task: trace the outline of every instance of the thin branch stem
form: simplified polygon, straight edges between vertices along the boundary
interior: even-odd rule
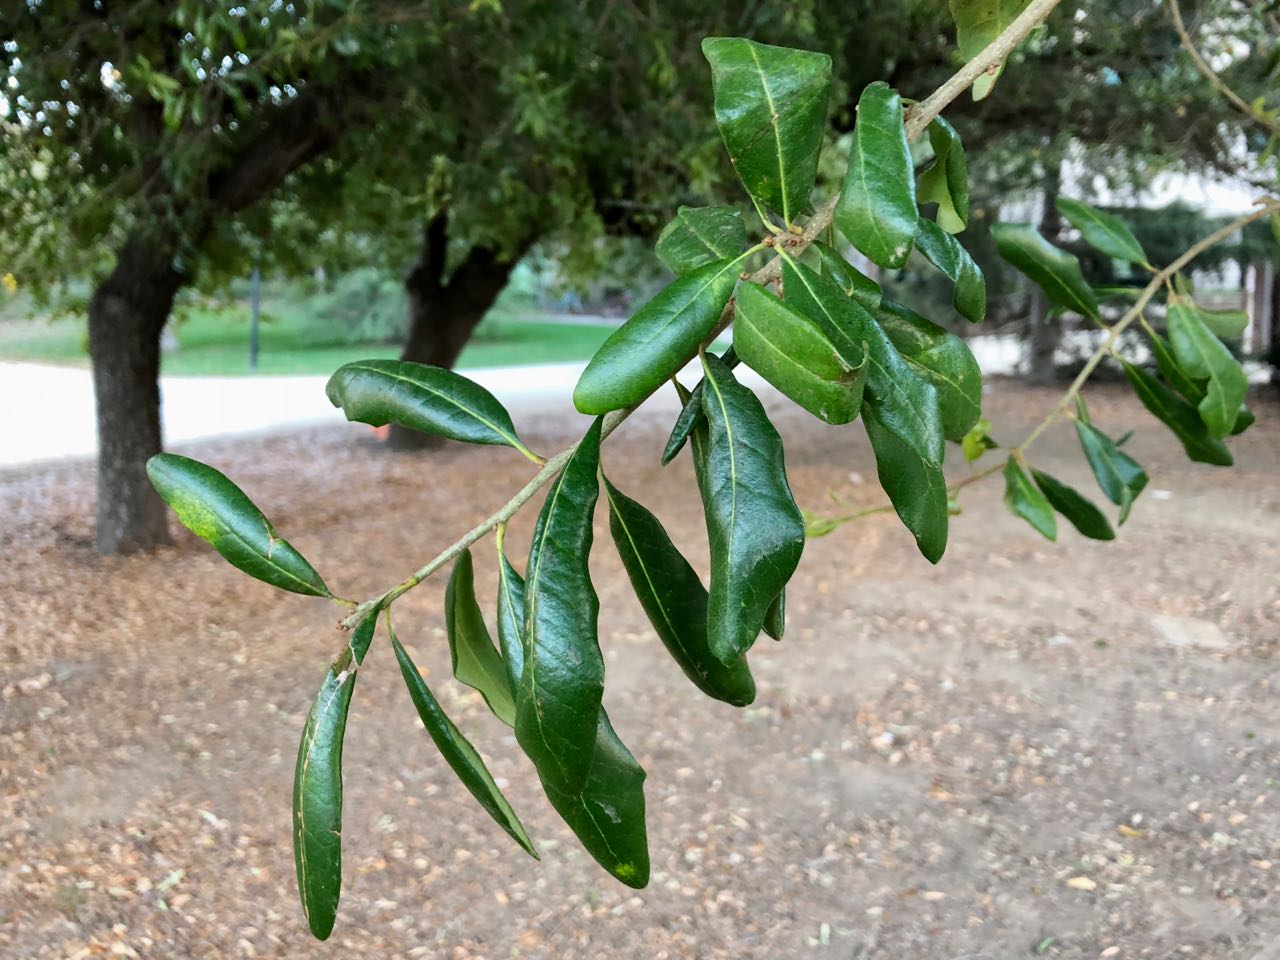
[[[1228,85],[1204,58],[1197,48],[1184,23],[1178,0],[1168,0],[1168,5],[1175,29],[1184,48],[1190,56],[1195,67],[1210,83],[1219,92],[1238,110],[1273,134],[1280,134],[1280,121],[1246,101]]]

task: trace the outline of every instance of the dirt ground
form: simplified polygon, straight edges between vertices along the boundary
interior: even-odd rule
[[[547,806],[530,766],[476,694],[450,681],[441,610],[443,582],[430,582],[397,604],[399,630],[455,719],[482,749],[544,855],[534,864],[482,813],[432,750],[381,642],[361,670],[346,746],[345,886],[337,928],[327,945],[310,941],[294,891],[289,805],[296,741],[324,665],[339,644],[333,607],[248,581],[187,534],[155,557],[96,559],[89,544],[94,475],[84,463],[0,475],[0,957],[719,958],[1280,958],[1280,703],[1276,662],[1280,623],[1280,406],[1259,398],[1259,424],[1236,444],[1237,469],[1190,466],[1169,434],[1118,389],[1100,389],[1091,403],[1096,420],[1113,434],[1138,427],[1132,447],[1153,481],[1116,543],[1096,544],[1068,532],[1053,546],[1002,510],[998,478],[967,489],[945,561],[930,568],[893,517],[873,517],[809,544],[790,593],[785,642],[762,640],[751,656],[761,694],[742,711],[701,698],[651,635],[598,515],[594,556],[611,718],[646,769],[653,879],[646,891],[627,890],[594,866]],[[508,450],[454,447],[432,455],[379,456],[355,427],[184,447],[230,472],[341,594],[361,598],[398,579],[506,499],[530,470]],[[702,519],[687,461],[657,466],[669,419],[643,413],[608,443],[604,463],[617,484],[655,509],[705,573]],[[877,503],[872,459],[860,428],[833,430],[773,402],[800,504],[823,511],[832,492],[854,505]],[[1018,439],[1056,395],[996,382],[987,404],[998,437]],[[1093,492],[1070,430],[1054,429],[1035,450],[1035,463]],[[583,420],[526,417],[521,429],[535,450],[559,450]],[[476,548],[480,596],[493,598],[492,544]],[[515,557],[524,551],[533,511],[508,536]]]

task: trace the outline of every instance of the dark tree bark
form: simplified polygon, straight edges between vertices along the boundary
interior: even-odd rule
[[[448,234],[447,213],[441,211],[425,227],[421,257],[406,278],[409,328],[401,359],[451,369],[477,326],[488,312],[507,284],[516,259],[500,260],[498,254],[486,248],[474,247],[445,283]],[[388,442],[390,448],[398,450],[419,450],[438,446],[440,438],[393,425]]]
[[[1051,385],[1057,380],[1055,355],[1062,338],[1062,320],[1050,316],[1047,298],[1038,286],[1033,285],[1030,295],[1028,321],[1026,378],[1029,383],[1042,386]],[[1061,184],[1060,160],[1051,159],[1046,170],[1043,190],[1040,232],[1051,243],[1056,243],[1061,231],[1062,222],[1056,204]]]
[[[176,247],[169,239],[138,232],[130,236],[119,253],[115,269],[94,293],[89,306],[88,326],[95,395],[98,444],[98,507],[96,546],[100,553],[130,553],[170,542],[165,506],[151,486],[145,472],[146,461],[162,449],[159,388],[160,335],[184,279],[174,267]]]

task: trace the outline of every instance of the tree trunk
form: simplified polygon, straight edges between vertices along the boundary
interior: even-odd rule
[[[1051,317],[1046,296],[1039,287],[1033,285],[1030,297],[1028,321],[1026,379],[1033,385],[1046,386],[1056,382],[1057,374],[1055,356],[1062,339],[1062,322],[1060,317]],[[1061,231],[1062,221],[1056,205],[1061,185],[1061,161],[1055,157],[1048,161],[1043,190],[1040,232],[1051,244],[1056,242]]]
[[[500,261],[496,252],[483,248],[474,248],[452,274],[447,284],[443,282],[447,244],[447,215],[441,212],[427,225],[421,258],[405,280],[408,304],[409,329],[401,359],[451,369],[476,328],[506,286],[515,261]],[[392,425],[388,446],[397,450],[420,450],[439,445],[440,438]]]
[[[98,441],[98,499],[96,545],[100,553],[128,553],[170,543],[165,505],[146,478],[145,462],[162,449],[159,384],[160,336],[183,278],[174,267],[175,248],[164,240],[135,232],[124,244],[112,273],[95,290],[88,309],[89,350],[92,361]]]

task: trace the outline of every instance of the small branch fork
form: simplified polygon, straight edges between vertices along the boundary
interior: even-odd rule
[[[1061,0],[1033,0],[1026,10],[983,50],[926,99],[912,107],[905,124],[908,141],[918,138],[935,118],[982,74],[1003,62],[1017,45],[1037,26],[1044,21]],[[507,521],[557,475],[578,448],[575,444],[546,461],[537,474],[501,508],[426,563],[409,577],[376,597],[358,604],[339,624],[340,629],[350,630],[375,608],[383,608],[445,566],[473,544]],[[838,198],[832,198],[819,208],[800,233],[776,234],[757,250],[781,244],[799,254],[832,224]],[[763,267],[747,277],[748,281],[760,284],[769,283],[781,274],[781,259],[775,256]],[[602,427],[602,440],[616,430],[637,408],[633,407],[606,414]],[[710,343],[732,323],[734,306],[731,300],[706,343]],[[695,352],[686,361],[694,360]]]

